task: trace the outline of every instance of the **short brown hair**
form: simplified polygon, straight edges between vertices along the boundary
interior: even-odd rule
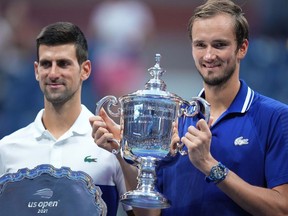
[[[233,2],[229,0],[208,0],[205,4],[198,6],[195,10],[193,15],[189,20],[188,27],[188,31],[190,39],[192,40],[192,31],[193,25],[195,20],[199,19],[203,19],[215,16],[216,15],[222,13],[231,15],[234,19],[235,23],[235,32],[237,43],[237,47],[240,47],[245,39],[249,40],[249,25],[247,20],[245,17],[241,7],[237,5]]]

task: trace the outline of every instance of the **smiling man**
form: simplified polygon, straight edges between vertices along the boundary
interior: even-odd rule
[[[44,95],[44,109],[40,110],[34,121],[27,126],[3,138],[0,142],[0,174],[15,172],[21,168],[27,168],[31,169],[41,164],[50,164],[57,168],[64,166],[70,168],[74,171],[83,171],[92,177],[96,185],[100,186],[103,193],[102,197],[106,204],[108,211],[108,215],[116,215],[119,201],[119,195],[124,193],[126,190],[122,171],[118,162],[114,155],[98,147],[94,142],[91,136],[92,130],[88,118],[94,115],[85,106],[81,104],[81,91],[83,82],[89,78],[91,71],[91,63],[88,57],[88,48],[86,38],[78,26],[68,22],[57,22],[43,28],[36,40],[37,46],[37,60],[34,64],[35,76]]]
[[[196,127],[188,126],[186,135],[180,138],[185,145],[189,156],[182,156],[178,154],[171,160],[164,161],[157,169],[157,183],[158,189],[171,202],[171,207],[163,210],[142,210],[142,215],[183,216],[206,216],[217,215],[221,216],[276,215],[288,215],[288,106],[273,99],[266,97],[251,89],[244,81],[239,79],[240,69],[240,63],[247,53],[249,44],[248,23],[240,7],[230,0],[208,0],[206,3],[197,7],[189,22],[189,36],[191,40],[193,58],[197,69],[203,80],[204,87],[199,96],[204,98],[211,104],[211,121],[208,125],[203,119],[198,121]],[[93,136],[98,146],[108,149],[115,149],[114,143],[108,142],[112,138],[119,138],[120,133],[113,121],[102,111],[99,116],[90,119],[93,126]],[[136,173],[132,176],[132,168],[118,155],[118,159],[130,185],[136,185]],[[172,145],[180,140],[177,134],[173,135]]]

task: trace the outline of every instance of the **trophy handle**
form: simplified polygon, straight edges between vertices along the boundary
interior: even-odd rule
[[[194,123],[196,124],[198,120],[203,119],[208,123],[210,118],[210,104],[204,99],[200,97],[192,97],[191,101],[187,102],[188,101],[183,101],[183,102],[180,106],[180,108],[178,120],[178,133],[180,137],[180,139],[185,135],[184,128],[187,127],[193,123],[193,119],[196,118],[196,122],[194,119]],[[187,151],[183,149],[184,145],[181,141],[177,143],[176,152],[178,152],[182,155],[187,155]]]
[[[120,117],[121,111],[121,110],[122,109],[118,108],[116,113],[111,110],[112,105],[113,106],[117,106],[118,104],[118,100],[115,96],[109,95],[107,96],[106,96],[99,100],[96,104],[96,106],[95,115],[99,115],[100,109],[105,105],[103,104],[108,103],[107,106],[107,110],[109,114],[113,117]]]
[[[112,116],[112,117],[116,117],[119,118],[121,113],[121,109],[119,108],[118,108],[116,113],[111,110],[112,105],[113,106],[117,106],[118,104],[118,100],[115,96],[109,95],[108,95],[99,100],[96,104],[95,115],[99,115],[101,109],[107,102],[107,108],[108,114]],[[112,151],[111,152],[116,155],[120,152],[121,146],[119,141],[115,139],[112,139],[108,141],[110,142],[114,142],[118,145],[118,149],[112,149]]]
[[[210,119],[210,105],[206,100],[201,97],[192,97],[192,101],[196,101],[198,104],[200,113],[203,115],[204,120],[208,123]]]

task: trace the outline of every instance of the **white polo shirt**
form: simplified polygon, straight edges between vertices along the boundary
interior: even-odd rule
[[[119,196],[126,192],[125,184],[123,174],[119,163],[115,156],[109,152],[97,146],[92,137],[92,129],[89,121],[89,117],[94,115],[82,104],[82,110],[78,118],[69,130],[58,139],[55,139],[43,126],[42,121],[43,109],[38,113],[34,122],[23,128],[3,138],[0,142],[0,174],[15,172],[21,168],[27,168],[31,169],[41,164],[50,164],[57,168],[64,166],[70,168],[74,171],[83,171],[92,177],[96,185],[100,186],[103,193],[102,197],[106,203],[108,210],[108,215],[115,215],[110,213],[118,207]]]

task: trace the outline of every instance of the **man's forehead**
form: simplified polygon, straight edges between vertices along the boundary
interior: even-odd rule
[[[52,45],[54,46],[48,45],[40,45],[39,48],[39,57],[42,58],[61,58],[65,59],[70,58],[76,58],[76,49],[74,45],[72,44],[65,44],[63,45]]]
[[[222,19],[215,20],[212,18],[206,18],[204,19],[200,19],[196,21],[193,25],[192,31],[191,33],[191,37],[193,41],[220,41],[231,40],[235,38],[236,38],[234,27],[234,23],[229,18],[228,20]]]

